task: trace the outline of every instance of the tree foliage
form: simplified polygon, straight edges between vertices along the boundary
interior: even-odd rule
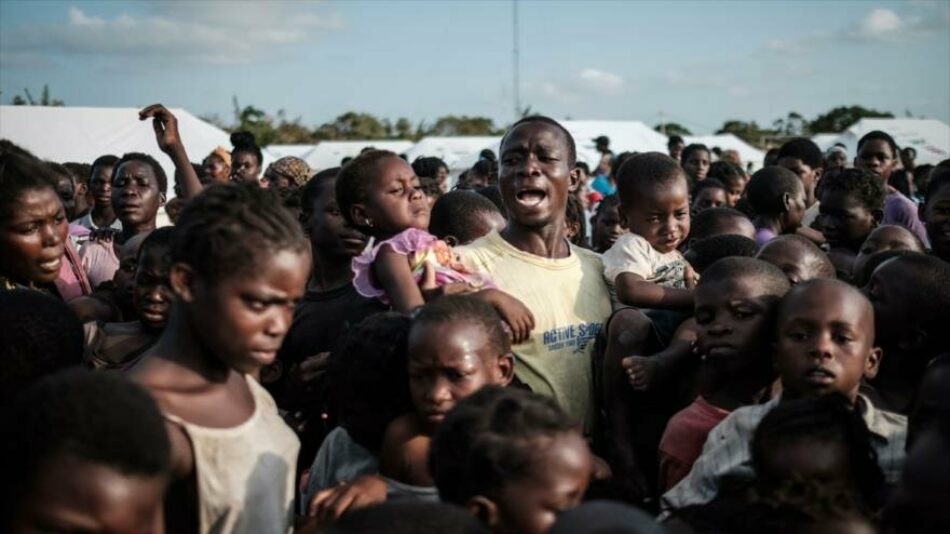
[[[28,88],[24,88],[24,96],[16,95],[12,98],[11,103],[12,105],[21,106],[25,105],[34,106],[47,106],[60,107],[65,106],[64,100],[55,99],[51,97],[49,88],[47,84],[44,84],[39,101],[36,101],[33,97]]]
[[[668,136],[674,135],[687,136],[692,135],[692,133],[687,127],[675,122],[658,123],[654,128],[655,131],[663,133]]]
[[[863,118],[894,118],[893,114],[889,112],[884,112],[855,105],[853,106],[843,106],[837,107],[817,117],[809,123],[809,129],[813,132],[842,132]]]

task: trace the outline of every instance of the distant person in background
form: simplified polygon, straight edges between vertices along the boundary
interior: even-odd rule
[[[891,175],[887,184],[896,189],[909,198],[913,197],[912,196],[914,181],[914,175],[916,167],[915,160],[917,154],[915,149],[911,147],[905,147],[900,152],[901,169],[895,170]]]
[[[682,157],[682,153],[685,147],[685,141],[680,135],[671,135],[668,140],[667,146],[670,157],[677,161],[681,161]]]
[[[612,194],[617,190],[611,179],[614,168],[620,166],[614,164],[611,153],[602,153],[598,164],[593,173],[594,179],[591,181],[590,188],[604,196],[608,196]]]
[[[203,185],[208,185],[213,182],[226,183],[230,181],[232,159],[231,158],[231,153],[224,148],[219,146],[212,151],[202,162],[206,177]]]
[[[303,186],[309,180],[313,173],[308,164],[303,160],[299,158],[291,156],[286,156],[275,161],[269,165],[264,173],[261,183],[266,187],[280,191],[285,191],[289,189],[296,189]]]
[[[92,204],[89,192],[89,183],[92,171],[91,165],[85,163],[67,162],[62,165],[71,173],[75,185],[74,194],[74,220],[84,216],[90,211]]]
[[[796,174],[803,184],[806,195],[806,208],[805,217],[802,223],[804,227],[810,228],[818,216],[819,210],[815,191],[824,169],[824,159],[819,147],[808,138],[794,138],[783,144],[779,150],[777,161],[777,165],[785,168]]]
[[[610,148],[610,140],[608,136],[601,135],[594,139],[593,140],[595,144],[595,149],[602,154],[608,154],[613,155],[613,152]]]
[[[711,161],[711,152],[704,144],[690,144],[682,151],[680,164],[686,173],[690,188],[691,189],[700,181],[706,178],[708,173]]]
[[[113,155],[102,155],[93,162],[89,184],[89,189],[93,202],[91,210],[85,215],[76,220],[76,224],[92,230],[97,230],[101,228],[111,228],[115,230],[122,230],[122,225],[116,215],[111,202],[111,177],[113,169],[119,158]]]
[[[460,188],[472,189],[484,187],[497,184],[498,180],[498,164],[495,160],[487,159],[480,159],[466,173],[463,181],[460,175],[459,184]]]
[[[75,218],[75,184],[72,173],[61,164],[46,160],[45,164],[50,170],[53,181],[54,188],[62,203],[66,213],[67,220],[71,220]]]
[[[763,167],[773,166],[777,165],[779,149],[777,148],[770,148],[766,153],[764,157],[763,163]]]
[[[898,147],[893,138],[885,132],[876,130],[868,133],[859,140],[857,154],[854,161],[855,167],[865,170],[883,182],[887,190],[887,194],[885,198],[884,213],[881,224],[893,224],[903,226],[915,234],[925,245],[929,246],[925,228],[918,215],[918,208],[911,200],[896,189],[887,185],[895,167],[898,155]]]
[[[742,166],[742,161],[738,151],[734,149],[723,150],[720,159],[723,161],[729,161],[735,164],[741,168]]]
[[[479,160],[483,160],[496,161],[497,163],[497,155],[490,149],[485,148],[481,151],[479,155]]]
[[[433,178],[440,192],[445,192],[447,189],[447,181],[449,174],[449,169],[446,163],[442,159],[435,157],[425,157],[421,156],[412,161],[412,168],[416,175],[425,182],[425,178]]]
[[[230,139],[234,148],[231,153],[231,180],[239,182],[249,182],[258,183],[261,173],[263,161],[262,151],[255,141],[254,135],[249,132],[236,132],[231,134]]]
[[[842,145],[836,144],[827,150],[824,155],[825,161],[824,168],[826,171],[834,169],[839,169],[847,167],[848,156],[846,148]]]

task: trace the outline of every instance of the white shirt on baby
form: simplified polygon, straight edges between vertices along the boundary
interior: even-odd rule
[[[637,234],[627,232],[616,240],[612,247],[603,254],[602,259],[605,278],[612,291],[619,274],[630,273],[641,276],[646,281],[670,288],[686,289],[685,272],[687,262],[681,253],[676,250],[666,253],[662,253],[653,248],[647,240]]]

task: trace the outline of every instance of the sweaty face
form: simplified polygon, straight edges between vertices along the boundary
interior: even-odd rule
[[[90,179],[90,189],[95,205],[102,207],[111,205],[111,179],[113,171],[113,166],[95,166]]]
[[[807,201],[804,189],[799,183],[796,191],[789,199],[786,205],[787,209],[783,216],[786,228],[797,228],[801,226],[806,208]]]
[[[202,163],[203,168],[208,181],[211,182],[227,183],[229,181],[231,172],[230,167],[226,164],[224,160],[217,156],[209,156]]]
[[[705,179],[709,169],[710,163],[710,156],[708,152],[703,150],[695,150],[689,154],[688,158],[682,165],[684,170],[696,181]]]
[[[801,181],[805,190],[807,202],[807,207],[813,205],[815,201],[815,197],[814,193],[818,178],[820,175],[820,169],[813,168],[798,158],[785,157],[778,160],[778,165],[791,171],[797,175]]]
[[[159,534],[164,532],[163,503],[167,480],[166,476],[127,475],[106,466],[77,459],[71,455],[59,454],[43,463],[17,511],[17,516],[14,520],[13,532],[25,534],[60,532],[83,534],[105,533],[114,534]]]
[[[766,295],[754,278],[747,276],[704,283],[701,281],[695,294],[695,318],[697,326],[697,345],[704,358],[704,363],[734,376],[739,373],[747,374],[754,372],[766,379],[772,363],[768,360],[769,344],[770,310],[774,308],[778,298],[771,295]]]
[[[378,172],[371,182],[367,199],[364,205],[366,215],[374,231],[383,235],[393,235],[408,228],[427,229],[429,224],[430,208],[426,197],[422,190],[420,181],[409,164],[399,157],[388,157],[378,162]]]
[[[705,187],[697,194],[692,206],[692,213],[694,215],[706,209],[728,205],[728,196],[724,189],[709,187]]]
[[[169,278],[170,262],[170,250],[164,247],[153,246],[145,250],[140,256],[135,274],[133,296],[133,304],[139,319],[145,328],[151,330],[162,330],[167,323],[173,299],[173,293],[170,287]]]
[[[946,261],[950,261],[950,186],[945,185],[934,192],[930,192],[930,198],[923,210],[923,216],[929,240],[935,255]]]
[[[560,513],[579,505],[588,485],[592,471],[592,456],[586,443],[578,433],[564,433],[548,438],[537,444],[536,460],[525,476],[506,485],[502,488],[496,502],[499,508],[499,524],[495,532],[533,534],[542,534],[549,531]]]
[[[802,282],[820,277],[818,271],[812,267],[817,265],[818,261],[810,257],[813,252],[793,241],[787,240],[773,241],[765,244],[756,257],[781,269],[793,286]]]
[[[500,190],[511,221],[526,227],[536,228],[554,225],[558,228],[563,228],[568,193],[576,186],[576,175],[572,175],[572,166],[569,160],[568,141],[562,131],[555,126],[540,122],[528,122],[518,125],[508,133],[501,148],[499,179]]]
[[[776,365],[781,376],[784,390],[792,397],[813,396],[838,391],[854,401],[862,377],[872,378],[876,374],[879,355],[874,346],[874,314],[869,302],[855,290],[839,283],[821,282],[793,295],[788,296],[778,320],[778,336],[775,354]]]
[[[842,247],[857,251],[877,224],[874,214],[857,199],[848,193],[837,191],[827,191],[821,195],[821,201],[819,207],[819,222],[822,233],[831,247]]]
[[[337,204],[334,191],[335,178],[325,180],[320,186],[320,193],[314,198],[313,203],[309,210],[311,214],[307,222],[308,232],[314,255],[318,255],[330,259],[340,259],[344,261],[361,253],[366,246],[368,240],[365,235],[349,226],[346,222]]]
[[[0,248],[3,252],[0,256],[0,274],[24,285],[48,284],[56,280],[62,264],[68,228],[65,212],[57,195],[50,187],[25,190],[14,204],[16,208],[8,219],[0,222]]]
[[[232,155],[231,180],[239,182],[257,182],[260,175],[261,169],[256,155],[246,151],[241,151]]]
[[[284,250],[274,253],[261,253],[256,260],[260,262],[252,271],[218,280],[208,281],[196,276],[193,293],[187,299],[179,295],[188,306],[188,312],[196,330],[203,334],[203,345],[231,368],[242,373],[250,373],[272,363],[291,323],[294,306],[303,294],[310,267],[310,258],[302,252]]]
[[[491,343],[483,327],[470,322],[456,323],[419,324],[413,327],[409,339],[409,356],[408,368],[411,395],[417,414],[433,429],[444,420],[447,413],[461,400],[487,385],[505,385],[510,377],[510,371],[500,364],[506,357]]]
[[[878,177],[886,183],[894,169],[896,161],[894,152],[886,141],[874,139],[865,142],[862,146],[854,162],[854,167],[865,170]]]
[[[594,220],[594,225],[592,231],[592,241],[595,251],[602,253],[609,249],[614,243],[624,232],[618,208],[617,206],[599,209]]]
[[[132,161],[123,162],[116,171],[112,186],[111,194],[113,207],[124,228],[133,228],[147,226],[154,226],[158,210],[163,201],[156,176],[150,165],[140,161]]]
[[[621,211],[624,215],[629,230],[647,240],[653,248],[662,253],[672,252],[681,244],[688,234],[690,228],[689,199],[686,181],[681,178],[657,187],[652,187],[634,192],[633,199],[621,199]]]

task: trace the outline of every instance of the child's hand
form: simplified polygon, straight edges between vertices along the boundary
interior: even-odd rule
[[[145,120],[152,117],[152,124],[155,132],[158,145],[161,150],[167,153],[173,148],[181,144],[181,140],[178,128],[177,119],[170,111],[160,104],[154,104],[145,108],[139,112],[139,120]]]
[[[684,276],[685,282],[687,289],[695,289],[697,282],[697,275],[695,271],[689,263],[686,263],[684,272]]]
[[[317,493],[307,506],[307,516],[317,517],[319,524],[324,525],[337,519],[349,511],[365,507],[386,501],[387,484],[381,477],[372,475],[365,475],[351,482],[344,482],[334,487],[325,489]]]
[[[513,344],[518,344],[527,341],[535,325],[533,314],[521,301],[501,291],[494,289],[488,289],[480,292],[496,310],[511,330]]]
[[[658,364],[655,358],[650,358],[639,356],[632,356],[621,359],[621,364],[628,376],[628,380],[634,390],[642,392],[648,390],[654,382]]]

